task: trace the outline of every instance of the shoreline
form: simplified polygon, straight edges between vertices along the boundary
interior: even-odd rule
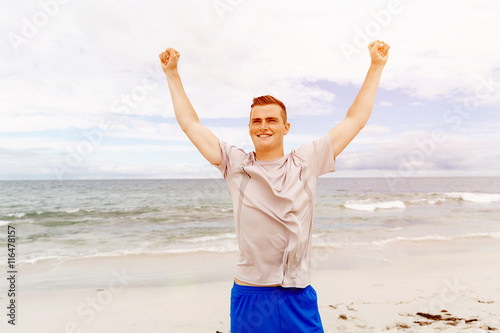
[[[398,248],[394,246],[385,248],[381,260],[366,258],[357,263],[335,268],[327,267],[331,264],[326,260],[312,271],[312,284],[318,294],[318,303],[325,332],[430,332],[434,331],[455,332],[467,329],[467,332],[486,332],[488,327],[500,330],[498,307],[500,303],[500,269],[496,265],[500,256],[500,247],[497,240],[439,244],[415,244]],[[79,262],[88,274],[80,277],[81,282],[96,272],[104,269],[106,274],[86,287],[74,287],[57,290],[45,290],[31,291],[23,289],[23,283],[19,286],[17,331],[26,332],[121,332],[125,333],[154,332],[229,332],[229,309],[233,262],[229,258],[234,254],[226,254],[211,262],[216,256],[180,256],[160,266],[156,257],[156,267],[151,267],[154,261],[140,261],[145,258],[136,258],[136,271],[120,270],[119,266],[113,267],[107,259],[100,262]],[[153,274],[174,263],[178,264],[177,270],[197,264],[198,278],[180,280],[178,284],[159,283],[149,284],[136,280],[146,268]],[[70,265],[61,276],[74,277],[83,272]],[[33,278],[49,277],[50,269],[42,273],[31,272]],[[205,267],[216,265],[215,273],[206,273]],[[27,272],[20,271],[20,282],[29,278]],[[4,321],[0,325],[8,331],[13,328]],[[334,261],[343,256],[338,254],[329,258]],[[417,313],[432,315],[427,318]],[[353,259],[359,254],[351,253]]]
[[[131,277],[128,284],[132,287],[164,287],[231,280],[238,257],[238,252],[199,252],[172,254],[129,254],[121,256],[104,256],[77,258],[62,261],[49,259],[27,264],[18,264],[22,290],[26,292],[53,291],[68,289],[99,288],[113,276],[113,272],[125,271]],[[438,256],[454,253],[472,253],[493,250],[500,250],[500,243],[497,239],[483,238],[459,239],[443,241],[430,240],[415,242],[392,243],[382,246],[371,245],[341,248],[327,247],[313,247],[311,254],[311,265],[312,277],[316,272],[327,270],[361,269],[388,265],[402,258],[425,255]]]

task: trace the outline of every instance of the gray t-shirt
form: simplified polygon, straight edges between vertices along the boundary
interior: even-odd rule
[[[240,253],[235,275],[238,280],[257,285],[271,285],[278,284],[284,287],[295,287],[304,288],[310,284],[310,266],[312,227],[315,203],[316,180],[322,174],[335,171],[335,162],[331,138],[328,132],[325,136],[303,145],[280,158],[269,161],[256,160],[255,152],[248,153],[219,139],[223,163],[217,166],[228,183],[233,205],[235,224]]]

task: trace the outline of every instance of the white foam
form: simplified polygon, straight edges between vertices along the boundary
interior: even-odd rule
[[[27,214],[25,213],[10,213],[12,214],[7,214],[7,216],[11,217],[22,218]]]
[[[39,256],[41,257],[37,257],[26,259],[22,259],[17,261],[18,263],[23,264],[33,264],[39,262],[39,261],[52,260],[62,261],[66,259],[69,259],[69,257],[59,256]]]
[[[441,202],[443,202],[447,200],[444,198],[436,198],[432,199],[426,198],[420,198],[418,199],[411,200],[408,202],[413,203],[424,203],[431,205],[435,205]]]
[[[459,199],[470,202],[479,203],[491,203],[500,201],[500,194],[490,193],[481,193],[459,192],[453,192],[451,193],[445,193],[445,195],[452,198]]]
[[[80,211],[80,209],[78,208],[74,209],[70,209],[65,211],[67,213],[75,213]]]
[[[225,233],[227,234],[222,234],[210,236],[205,236],[181,240],[185,242],[196,243],[211,241],[223,239],[236,239],[236,234],[230,233]]]
[[[432,241],[449,241],[462,239],[481,238],[493,238],[495,239],[500,238],[500,233],[471,233],[473,234],[449,235],[450,236],[437,235],[437,234],[418,237],[396,237],[384,240],[371,241],[371,244],[381,246],[392,243],[399,242],[409,241],[409,242]]]
[[[374,211],[377,209],[402,209],[406,208],[404,202],[399,200],[392,201],[388,201],[374,202],[369,199],[367,200],[353,200],[347,201],[344,205],[344,207],[349,209],[361,211]]]
[[[345,248],[355,248],[369,246],[383,247],[389,244],[401,242],[413,242],[436,241],[449,241],[465,239],[484,238],[500,239],[500,232],[493,232],[491,233],[476,233],[456,235],[451,235],[445,236],[436,234],[416,237],[404,237],[398,236],[386,239],[383,239],[366,242],[341,243],[337,242],[329,242],[322,240],[316,241],[312,244],[314,248],[321,248],[325,247],[338,249]]]
[[[158,256],[165,255],[179,254],[201,252],[225,253],[238,251],[238,246],[235,242],[230,244],[228,243],[218,246],[203,246],[192,248],[163,249],[155,250],[144,250],[144,248],[140,248],[132,250],[119,250],[107,252],[100,252],[93,254],[80,255],[75,253],[67,255],[43,255],[19,260],[16,262],[23,265],[27,265],[41,263],[45,266],[47,261],[53,261],[59,264],[66,261],[88,259],[116,257],[120,257],[134,255]],[[0,262],[0,269],[2,266]]]
[[[84,257],[82,258],[103,257],[114,257],[130,255],[156,255],[175,254],[179,254],[199,252],[211,252],[222,253],[238,251],[238,246],[235,242],[234,244],[226,244],[218,246],[203,247],[189,248],[182,248],[162,250],[151,251],[137,250],[133,250],[117,251],[105,253],[100,253],[93,256]]]
[[[221,246],[209,247],[190,248],[182,249],[174,249],[165,251],[164,253],[169,254],[191,253],[194,252],[211,252],[222,253],[233,252],[238,251],[238,245],[236,244],[226,244]]]
[[[238,245],[235,243],[227,243],[222,245],[216,246],[210,246],[191,248],[166,249],[164,250],[149,250],[149,251],[141,249],[133,250],[122,250],[110,252],[101,252],[94,255],[78,257],[78,259],[84,258],[107,257],[115,257],[131,255],[157,255],[174,254],[178,254],[200,252],[211,252],[222,253],[238,251]]]
[[[426,199],[427,203],[433,205],[437,204],[438,203],[446,201],[446,199],[442,198],[438,198],[434,200],[432,200]]]

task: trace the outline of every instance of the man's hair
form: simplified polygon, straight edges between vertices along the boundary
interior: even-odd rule
[[[280,106],[282,110],[282,116],[284,124],[288,123],[287,122],[287,117],[286,108],[284,104],[281,101],[274,97],[270,95],[266,95],[262,96],[253,98],[253,102],[251,106],[251,110],[254,106],[259,106],[270,105],[274,104]]]

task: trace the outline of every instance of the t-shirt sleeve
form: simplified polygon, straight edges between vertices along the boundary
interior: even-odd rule
[[[297,154],[311,165],[317,176],[318,177],[328,172],[335,172],[335,160],[333,150],[333,146],[330,134],[328,133],[322,137],[310,142],[304,144],[296,150]]]
[[[236,147],[225,142],[226,141],[219,140],[219,143],[221,151],[221,161],[222,161],[220,165],[214,165],[222,174],[225,179],[227,180],[229,176],[233,173],[233,169],[236,167],[247,158],[248,154],[243,151],[243,150]]]

